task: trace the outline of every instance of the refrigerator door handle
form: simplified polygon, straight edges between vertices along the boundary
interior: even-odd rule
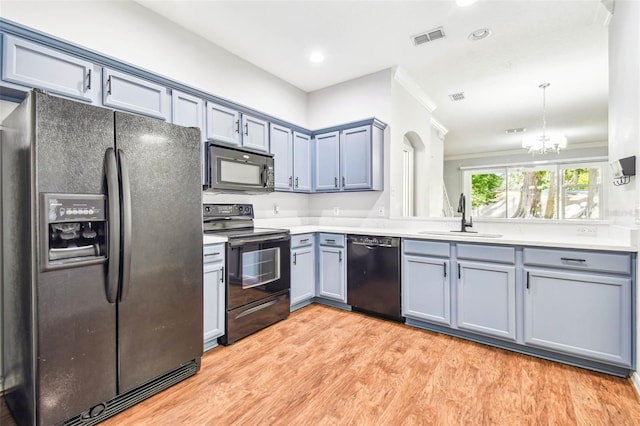
[[[104,165],[106,180],[108,199],[108,218],[109,222],[108,239],[108,256],[107,279],[107,299],[111,304],[117,301],[120,264],[120,199],[118,179],[118,172],[115,152],[113,148],[108,148],[105,154]]]
[[[122,264],[121,268],[122,274],[122,284],[120,294],[120,301],[122,301],[127,297],[130,286],[131,258],[131,225],[132,221],[131,204],[131,197],[130,184],[127,160],[124,152],[120,149],[117,149],[120,180],[122,212],[122,226],[121,230],[122,240]]]

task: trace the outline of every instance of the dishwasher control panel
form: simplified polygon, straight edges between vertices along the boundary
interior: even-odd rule
[[[347,240],[351,243],[358,245],[362,245],[384,247],[398,247],[400,240],[398,237],[374,236],[353,235],[349,235]]]

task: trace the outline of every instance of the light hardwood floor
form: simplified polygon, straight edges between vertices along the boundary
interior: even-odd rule
[[[315,304],[291,314],[290,318],[227,347],[217,347],[204,355],[201,370],[197,375],[104,422],[105,426],[128,425],[472,425],[640,425],[640,405],[630,381],[498,349],[353,313]]]

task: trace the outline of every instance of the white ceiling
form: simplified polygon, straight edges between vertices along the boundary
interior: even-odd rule
[[[394,66],[402,67],[419,85],[436,106],[433,115],[449,131],[445,140],[445,156],[519,149],[521,135],[505,135],[504,129],[523,127],[534,133],[542,127],[542,92],[537,86],[545,81],[552,84],[547,90],[547,129],[565,132],[570,146],[607,141],[608,67],[606,13],[599,0],[499,0],[481,0],[466,8],[457,7],[454,0],[426,1],[184,1],[138,0],[141,5],[192,31],[299,88],[308,92]],[[445,30],[446,38],[414,47],[412,36],[440,26]],[[492,29],[492,36],[482,41],[471,41],[466,37],[479,27]],[[310,64],[308,57],[313,49],[322,49],[327,60],[321,65]],[[464,91],[466,99],[456,103],[449,101],[448,94]]]

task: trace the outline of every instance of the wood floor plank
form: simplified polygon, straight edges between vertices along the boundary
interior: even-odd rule
[[[201,371],[196,375],[104,422],[103,426],[140,425],[253,425],[605,425],[640,425],[640,405],[631,381],[491,347],[403,325],[316,304],[312,304],[292,314],[289,318],[232,345],[213,349],[203,356]]]

